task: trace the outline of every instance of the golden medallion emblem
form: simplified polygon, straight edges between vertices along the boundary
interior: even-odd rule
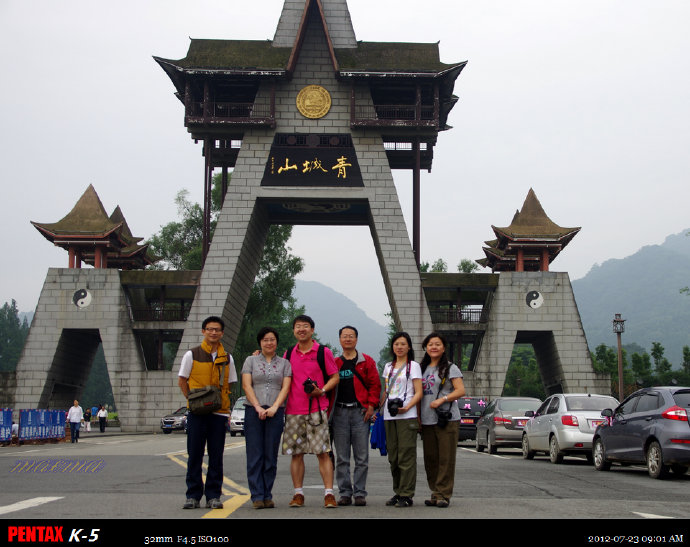
[[[324,88],[318,85],[309,85],[300,90],[296,99],[296,106],[300,113],[307,118],[314,119],[322,118],[329,112],[331,105],[331,97],[328,91]]]

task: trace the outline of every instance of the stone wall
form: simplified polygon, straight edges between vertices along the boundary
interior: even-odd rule
[[[483,338],[475,370],[467,375],[468,394],[495,398],[502,394],[507,370],[515,343],[530,343],[534,346],[541,375],[547,394],[555,392],[583,392],[609,394],[610,388],[608,377],[594,373],[590,354],[568,274],[563,272],[501,272],[493,301],[486,333]]]

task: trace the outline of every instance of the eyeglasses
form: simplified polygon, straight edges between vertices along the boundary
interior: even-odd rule
[[[218,332],[222,332],[224,331],[220,328],[216,328],[210,327],[212,328],[206,328],[205,331],[213,333]]]
[[[347,334],[348,335],[344,334],[339,337],[342,339],[356,339],[357,337],[355,335]]]

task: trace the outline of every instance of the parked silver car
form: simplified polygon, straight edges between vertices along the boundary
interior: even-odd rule
[[[535,412],[530,411],[525,414],[531,418],[525,426],[522,436],[522,450],[524,459],[532,459],[536,453],[542,452],[548,455],[552,463],[561,463],[565,455],[584,454],[591,463],[592,459],[592,442],[595,429],[606,420],[600,415],[603,409],[616,407],[619,401],[609,396],[583,393],[576,394],[555,394],[547,398]]]
[[[529,420],[525,413],[536,410],[542,403],[541,399],[526,397],[499,397],[490,402],[477,423],[477,429],[475,443],[476,451],[482,452],[485,446],[490,454],[494,454],[499,446],[506,446],[521,447],[522,433],[524,426]]]

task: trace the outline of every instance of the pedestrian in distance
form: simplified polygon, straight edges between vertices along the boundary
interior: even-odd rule
[[[289,349],[284,356],[290,361],[293,375],[286,407],[286,416],[282,447],[282,453],[291,457],[290,468],[294,491],[289,507],[302,507],[305,503],[303,485],[305,472],[304,455],[308,453],[315,454],[324,486],[324,507],[329,508],[337,507],[337,502],[333,493],[333,466],[330,456],[330,442],[328,426],[329,394],[334,390],[339,380],[338,371],[332,352],[326,347],[321,345],[313,339],[315,324],[312,318],[301,314],[293,320],[293,333],[298,343]]]
[[[97,413],[97,417],[99,421],[100,432],[104,434],[107,423],[108,412],[104,404],[100,405]]]
[[[77,443],[79,438],[79,434],[80,426],[84,416],[83,409],[79,406],[79,402],[75,399],[67,414],[67,422],[69,423],[71,436],[71,443]]]
[[[336,467],[335,472],[340,497],[337,505],[351,505],[353,495],[355,506],[366,506],[367,491],[366,486],[368,471],[370,422],[375,413],[380,401],[381,384],[376,363],[371,357],[357,350],[358,332],[356,328],[348,325],[339,330],[339,340],[344,353],[335,360],[339,370],[339,378],[331,420],[336,456]],[[350,467],[351,456],[354,461],[354,472],[351,476]]]
[[[384,422],[388,456],[393,482],[394,496],[385,503],[389,506],[406,507],[412,506],[416,483],[416,449],[419,426],[417,406],[422,398],[422,378],[420,365],[415,361],[411,338],[406,332],[398,332],[391,338],[391,349],[394,359],[384,367],[383,376],[385,384],[384,399],[382,404],[384,411]]]
[[[85,428],[85,432],[88,432],[87,433],[91,431],[91,419],[92,413],[90,408],[87,408],[84,412],[83,421],[84,419]]]
[[[460,416],[457,400],[465,395],[465,389],[460,368],[449,362],[446,351],[447,347],[446,338],[435,332],[428,335],[422,345],[426,353],[421,361],[423,392],[421,407],[422,435],[424,462],[428,486],[431,492],[431,498],[425,501],[425,505],[444,508],[449,506],[454,486],[456,458]]]
[[[221,405],[218,410],[207,414],[195,414],[191,411],[187,417],[187,446],[188,456],[186,480],[186,500],[182,508],[191,509],[200,507],[200,500],[205,495],[207,508],[222,509],[223,505],[220,499],[223,481],[223,456],[228,420],[230,412],[230,385],[238,380],[232,356],[226,352],[221,342],[224,329],[224,323],[220,317],[210,316],[202,322],[202,344],[184,353],[178,375],[178,385],[184,397],[188,398],[191,390],[213,385],[221,391]],[[208,465],[205,485],[202,476],[202,464],[206,449],[208,453]]]
[[[278,331],[270,327],[265,327],[259,330],[256,338],[260,348],[260,353],[247,357],[241,371],[242,386],[248,402],[245,406],[244,428],[248,483],[254,508],[259,509],[276,507],[271,494],[277,471],[277,461],[281,438],[284,427],[285,411],[285,403],[290,389],[292,373],[290,362],[276,354],[279,338]]]

